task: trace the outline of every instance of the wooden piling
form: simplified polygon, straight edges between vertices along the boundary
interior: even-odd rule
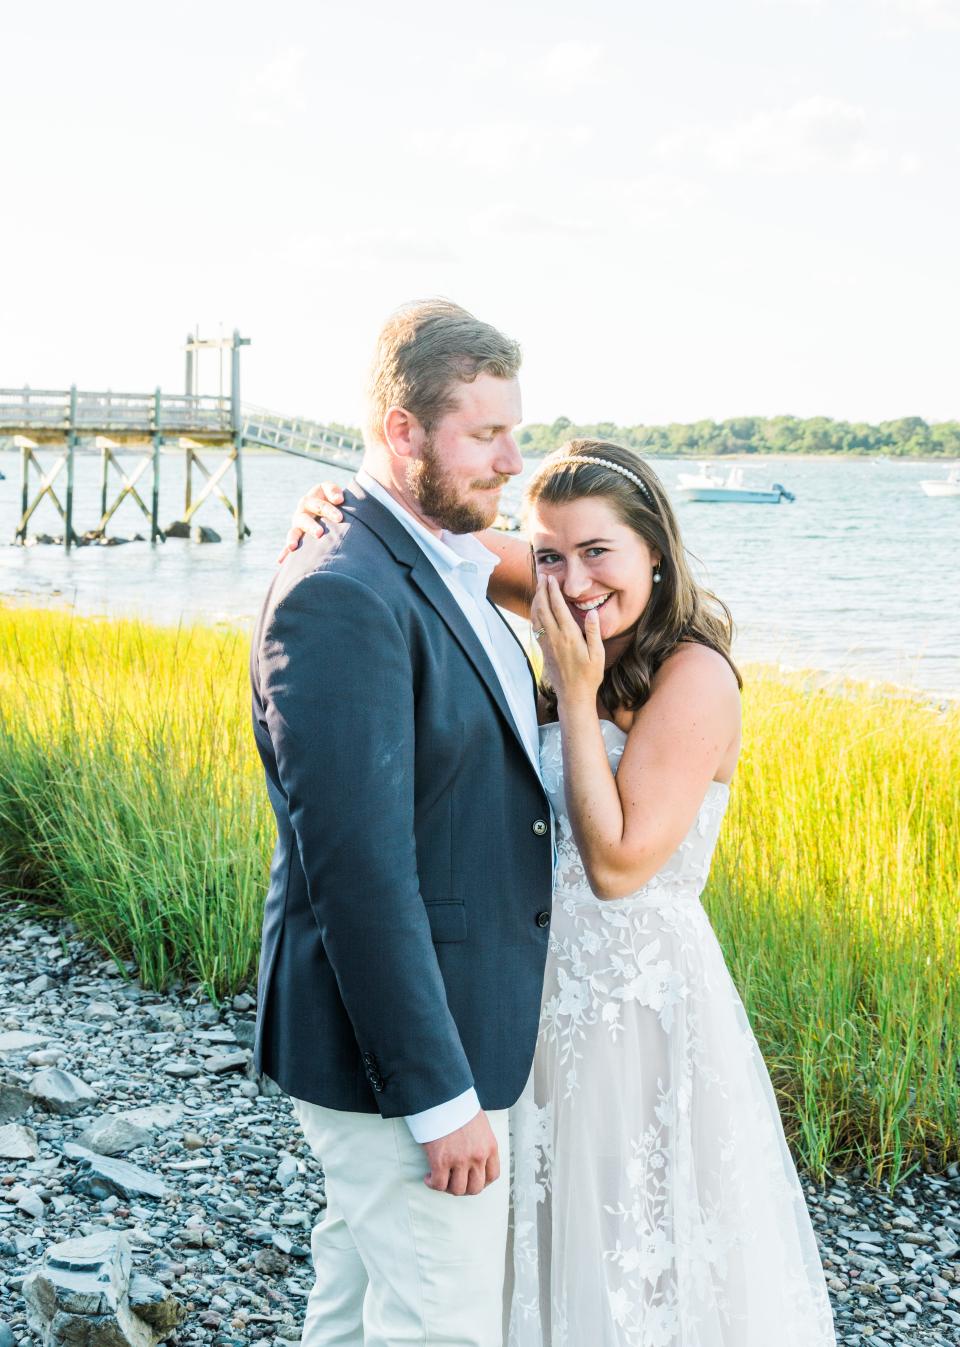
[[[150,523],[151,527],[151,544],[155,544],[158,540],[165,541],[165,536],[159,526],[159,483],[161,456],[163,437],[161,429],[161,390],[159,386],[155,389],[153,421],[153,472]]]

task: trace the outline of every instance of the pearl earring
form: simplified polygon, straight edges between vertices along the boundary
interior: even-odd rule
[[[654,568],[653,579],[654,584],[660,583],[661,579],[660,568],[661,563],[658,562]]]

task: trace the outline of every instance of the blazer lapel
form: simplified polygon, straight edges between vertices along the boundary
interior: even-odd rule
[[[533,767],[528,749],[511,713],[501,683],[483,646],[463,612],[430,560],[414,538],[382,504],[355,483],[346,492],[342,512],[353,516],[374,532],[389,549],[396,560],[410,568],[411,579],[438,614],[467,655],[514,735],[527,760]],[[530,668],[535,690],[536,682]]]

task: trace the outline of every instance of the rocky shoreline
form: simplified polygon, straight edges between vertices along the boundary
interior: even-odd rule
[[[242,1347],[259,1340],[278,1347],[297,1343],[312,1276],[308,1235],[324,1208],[323,1177],[301,1138],[287,1099],[251,1071],[254,999],[244,994],[217,1010],[192,987],[154,994],[76,937],[69,924],[5,914],[0,919],[0,1347],[42,1342],[29,1324],[24,1289],[37,1301],[35,1273],[50,1247],[71,1241],[54,1266],[84,1262],[92,1250],[122,1267],[136,1335],[205,1347]],[[953,1164],[945,1174],[914,1174],[890,1200],[853,1175],[804,1186],[821,1249],[842,1344],[891,1343],[920,1347],[956,1347],[960,1342],[960,1170]],[[120,1342],[93,1334],[83,1342]]]

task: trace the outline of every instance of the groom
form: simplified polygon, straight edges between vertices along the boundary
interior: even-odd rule
[[[517,345],[454,304],[432,300],[399,311],[380,334],[369,389],[367,447],[362,468],[342,507],[343,520],[320,539],[308,537],[277,573],[256,626],[251,660],[254,730],[279,831],[264,914],[255,1065],[291,1095],[303,1132],[326,1173],[327,1211],[311,1240],[317,1279],[307,1306],[303,1347],[440,1347],[499,1347],[508,1203],[507,1111],[527,1081],[534,1050],[549,923],[552,853],[549,804],[539,777],[534,681],[523,650],[485,591],[497,559],[469,534],[494,522],[502,485],[523,466],[512,433],[521,418]]]

